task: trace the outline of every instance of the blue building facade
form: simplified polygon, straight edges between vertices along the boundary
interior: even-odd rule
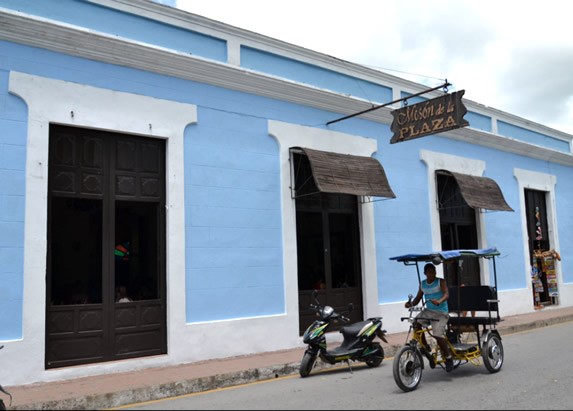
[[[425,90],[425,86],[146,0],[3,0],[0,5],[0,263],[0,344],[6,345],[0,377],[7,386],[301,347],[300,331],[307,302],[302,261],[311,264],[301,239],[312,237],[312,229],[301,222],[308,203],[298,202],[295,160],[306,149],[352,156],[354,160],[374,158],[382,167],[395,198],[360,195],[327,198],[352,204],[329,209],[327,240],[348,254],[341,264],[328,255],[327,295],[358,299],[360,317],[383,316],[388,332],[402,332],[403,301],[418,285],[410,269],[388,259],[395,255],[444,249],[447,229],[453,229],[460,249],[466,234],[476,248],[497,247],[501,253],[497,266],[502,315],[526,313],[545,303],[545,309],[573,304],[573,259],[567,251],[573,247],[573,136],[471,101],[466,101],[468,127],[390,145],[391,106],[327,125],[333,120]],[[439,188],[453,181],[449,173],[493,179],[512,211],[476,209],[469,206],[471,235],[454,227],[469,226],[439,211],[444,202]],[[122,228],[131,229],[129,277],[144,272],[151,281],[151,294],[119,307],[114,300],[121,268],[118,244]],[[540,301],[532,281],[532,248],[559,252]],[[353,293],[337,291],[335,264],[353,265]],[[97,285],[91,285],[92,300],[86,303],[72,302],[75,285],[95,276]],[[481,266],[468,281],[489,282],[491,269]],[[541,235],[536,244],[532,234],[538,207]],[[141,277],[129,282],[133,294],[144,292]],[[442,95],[438,90],[422,98]]]

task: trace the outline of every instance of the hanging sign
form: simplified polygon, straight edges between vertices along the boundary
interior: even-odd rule
[[[391,125],[391,129],[394,133],[390,143],[392,144],[463,127],[468,126],[469,122],[462,117],[468,112],[462,101],[462,97],[466,90],[461,90],[456,92],[448,94],[426,101],[397,109],[392,111],[393,121]]]

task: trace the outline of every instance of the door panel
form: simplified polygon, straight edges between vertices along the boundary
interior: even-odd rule
[[[119,303],[115,310],[115,336],[113,353],[118,357],[125,358],[147,355],[161,354],[163,335],[163,309],[160,301],[146,301],[144,302],[135,302]]]
[[[323,220],[322,212],[297,212],[297,238],[298,256],[297,260],[298,268],[298,276],[299,290],[305,290],[322,289],[326,287],[325,266]]]
[[[101,304],[54,306],[49,308],[48,313],[47,331],[49,343],[46,354],[48,368],[52,368],[76,364],[79,358],[86,362],[101,362],[105,357],[105,346],[106,332],[104,328],[105,321]]]
[[[164,155],[164,141],[61,126],[50,126],[50,137],[48,249],[47,263],[46,368],[52,368],[166,353],[165,254],[165,198]],[[119,302],[119,293],[129,298],[130,302]]]
[[[320,202],[321,208],[301,206],[297,213],[297,238],[299,293],[299,311],[300,315],[299,328],[301,335],[316,317],[316,313],[308,308],[310,303],[314,304],[312,297],[312,290],[319,289],[319,300],[323,304],[329,305],[339,312],[346,311],[350,302],[355,309],[347,315],[353,322],[363,320],[363,314],[360,247],[356,197],[354,202],[340,199],[341,195],[321,194],[324,198]],[[345,324],[331,324],[331,330],[338,329]]]

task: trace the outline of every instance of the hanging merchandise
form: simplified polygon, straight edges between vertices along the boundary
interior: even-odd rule
[[[538,266],[536,263],[536,259],[534,257],[534,265],[532,265],[532,269],[531,274],[533,285],[535,293],[543,293],[544,289],[543,284],[540,278],[540,274]],[[539,296],[536,296],[536,299],[539,300]]]
[[[535,207],[535,211],[536,229],[535,233],[536,235],[535,239],[537,240],[538,244],[538,249],[534,251],[532,258],[532,269],[531,273],[533,289],[534,299],[534,306],[537,310],[544,307],[541,303],[541,296],[544,292],[544,288],[542,280],[542,272],[540,269],[540,264],[542,259],[540,254],[541,252],[541,240],[543,239],[542,232],[540,214],[539,207]]]
[[[540,294],[544,292],[543,284],[541,278],[541,273],[539,269],[539,259],[536,252],[532,258],[531,275],[533,289],[534,301],[534,309],[542,309],[543,305],[541,303],[541,299]]]
[[[549,250],[541,253],[542,261],[542,270],[546,276],[549,296],[554,298],[559,296],[556,272],[556,260],[560,260],[560,254],[554,250]]]
[[[536,239],[537,241],[541,241],[543,239],[542,232],[541,224],[540,220],[540,216],[539,207],[536,207],[535,209],[536,227]]]

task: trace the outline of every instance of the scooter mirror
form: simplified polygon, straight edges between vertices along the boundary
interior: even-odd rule
[[[320,302],[317,297],[318,297],[318,290],[315,289],[314,291],[313,289],[312,296],[316,304],[319,306],[321,305]]]
[[[354,308],[353,303],[349,303],[348,306],[348,312],[354,311],[353,310]]]

